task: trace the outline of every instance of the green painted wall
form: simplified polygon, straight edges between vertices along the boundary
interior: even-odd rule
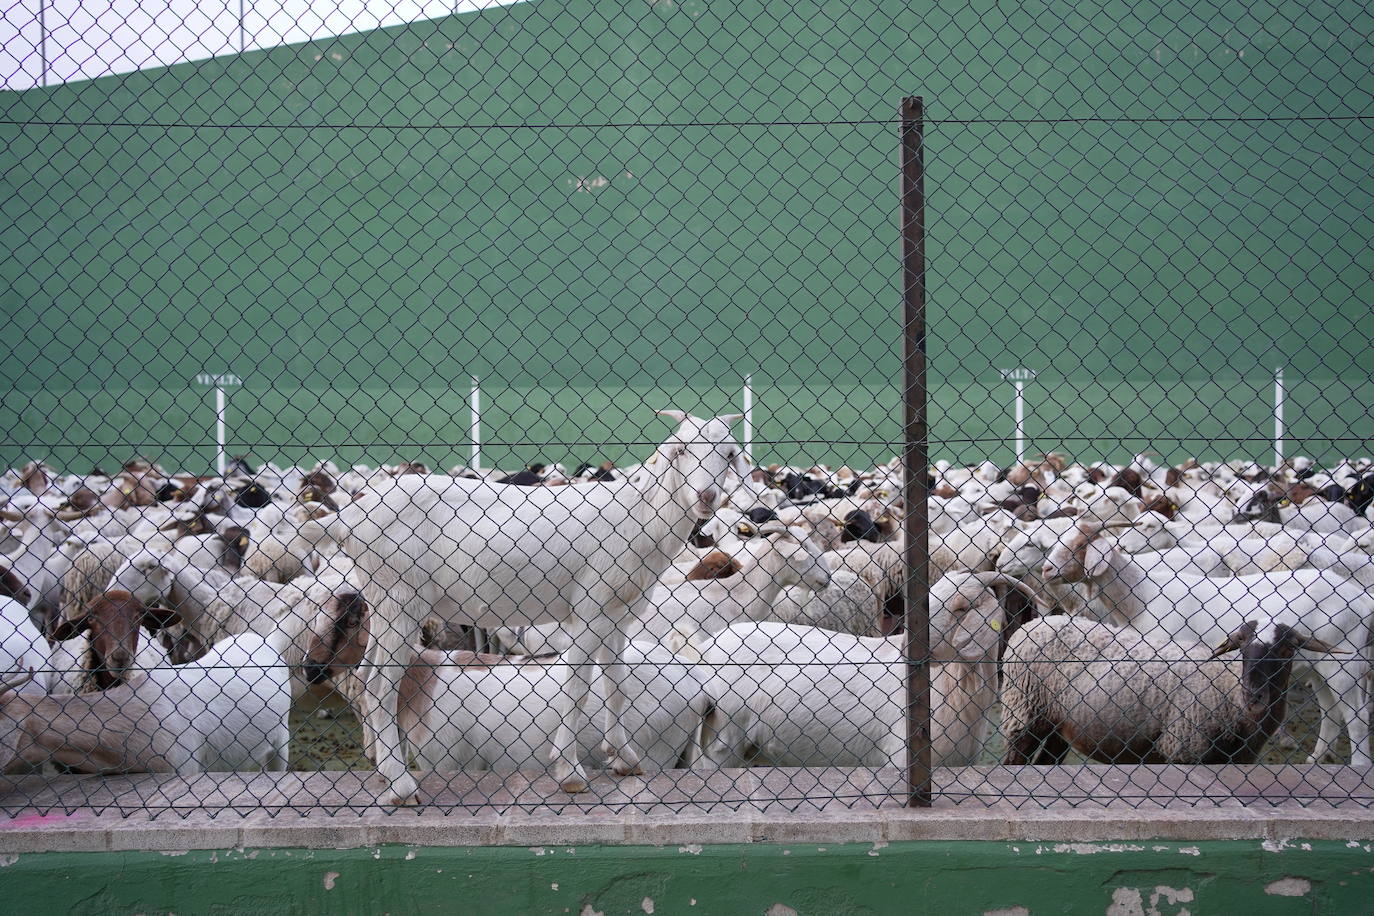
[[[955,458],[1006,457],[1010,395],[993,370],[1017,363],[1041,369],[1027,422],[1037,448],[1234,456],[1266,454],[1273,367],[1288,366],[1294,451],[1328,455],[1366,451],[1374,434],[1367,304],[1374,300],[1374,14],[1365,3],[1232,0],[938,5],[877,0],[711,3],[702,0],[533,2],[368,33],[0,97],[0,299],[9,350],[0,367],[0,464],[44,453],[63,466],[151,451],[176,464],[209,462],[212,397],[187,383],[202,368],[247,376],[230,409],[233,448],[267,458],[335,455],[377,461],[420,456],[446,466],[466,456],[468,375],[483,378],[487,463],[642,452],[664,431],[647,407],[726,408],[749,372],[760,390],[760,457],[885,461],[897,440],[899,259],[895,110],[904,93],[927,98],[933,453]]]
[[[943,842],[810,846],[764,844],[678,847],[439,848],[391,846],[346,850],[266,849],[177,852],[43,853],[7,857],[1,877],[8,899],[23,902],[24,912],[75,914],[119,913],[324,914],[437,911],[470,914],[766,914],[770,916],[898,913],[1099,914],[1104,912],[1178,914],[1346,914],[1367,912],[1374,889],[1374,855],[1361,843],[1291,841],[1271,852],[1257,841],[1165,842],[1149,840],[1109,844]]]

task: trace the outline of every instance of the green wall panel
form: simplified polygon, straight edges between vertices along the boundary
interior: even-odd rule
[[[346,850],[260,849],[171,852],[40,853],[5,858],[6,893],[32,913],[359,913],[440,911],[470,914],[754,914],[810,916],[880,913],[982,913],[1009,914],[1152,913],[1343,914],[1367,911],[1374,884],[1367,844],[1325,841],[1218,841],[1187,843],[1143,840],[1117,843],[912,842],[869,844],[485,848],[379,847]]]
[[[0,366],[0,464],[45,455],[62,464],[118,461],[139,450],[176,463],[209,461],[213,411],[190,380],[201,369],[245,375],[229,413],[235,447],[263,459],[305,456],[389,461],[422,453],[445,465],[466,456],[468,376],[482,377],[487,464],[581,457],[656,438],[663,428],[643,405],[707,409],[735,404],[745,374],[760,388],[760,457],[770,460],[886,461],[898,436],[900,255],[895,112],[902,94],[923,93],[929,114],[927,195],[933,454],[964,460],[1008,455],[1009,409],[995,369],[1018,364],[1040,369],[1026,424],[1036,445],[1118,458],[1144,447],[1172,457],[1266,455],[1272,370],[1282,364],[1297,389],[1290,412],[1298,449],[1324,457],[1368,451],[1374,420],[1344,394],[1367,396],[1374,363],[1368,336],[1374,232],[1374,13],[1360,3],[999,4],[608,2],[533,3],[0,97],[0,300],[10,349]]]

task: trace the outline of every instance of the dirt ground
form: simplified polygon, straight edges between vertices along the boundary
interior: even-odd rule
[[[290,749],[291,767],[296,770],[372,769],[372,765],[363,754],[361,729],[355,716],[342,697],[331,690],[317,688],[295,705],[291,717],[292,739]],[[1318,711],[1310,689],[1298,685],[1291,690],[1286,729],[1294,740],[1290,743],[1280,735],[1270,741],[1263,758],[1264,763],[1304,763],[1314,747],[1317,734]],[[994,722],[982,763],[993,764],[1000,761],[1004,745]],[[1336,746],[1336,760],[1348,760],[1349,742],[1343,734]],[[1077,762],[1081,759],[1071,754],[1070,761]]]

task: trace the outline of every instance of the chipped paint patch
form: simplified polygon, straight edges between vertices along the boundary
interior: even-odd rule
[[[1062,843],[1053,845],[1052,851],[1058,853],[1070,853],[1082,855],[1088,855],[1105,852],[1113,853],[1130,852],[1145,852],[1145,847],[1141,845],[1114,843],[1103,844],[1085,843]]]
[[[654,900],[647,896],[642,899],[640,906],[642,911],[648,916],[652,916],[655,911],[655,907]]]
[[[1285,877],[1265,885],[1264,891],[1268,896],[1299,897],[1307,895],[1311,890],[1311,882],[1305,878],[1297,877]]]
[[[867,856],[876,857],[880,855],[879,850],[886,848],[889,845],[887,841],[879,840],[874,842],[872,848],[867,852]]]
[[[1175,888],[1163,885],[1154,887],[1150,892],[1147,905],[1142,889],[1135,887],[1121,887],[1114,889],[1111,901],[1105,910],[1106,916],[1164,916],[1165,911],[1160,909],[1161,903],[1171,908],[1169,912],[1184,916],[1190,912],[1182,904],[1193,903],[1195,894],[1192,888]]]
[[[160,852],[161,855],[167,857],[178,857],[187,855],[188,851],[186,850],[165,850]]]
[[[552,882],[550,886],[552,891],[557,891],[559,888],[559,884],[556,882]]]
[[[1191,846],[1189,847],[1180,847],[1178,851],[1181,854],[1195,856],[1201,856],[1201,850],[1195,846]]]
[[[20,857],[16,854],[7,854],[5,855],[0,855],[0,868],[8,867],[18,862]]]
[[[1159,905],[1162,901],[1172,906],[1194,902],[1194,892],[1192,888],[1175,888],[1164,886],[1156,886],[1150,897],[1149,914],[1160,914]]]
[[[605,912],[596,910],[588,903],[583,905],[582,909],[579,912],[579,916],[605,916]]]
[[[537,856],[542,856],[546,854],[546,851],[544,847],[530,847],[530,851]]]
[[[693,843],[678,847],[678,852],[696,855],[700,855],[703,849],[701,844]]]
[[[335,883],[340,876],[340,872],[330,871],[325,873],[323,880],[324,889],[328,891],[334,889]]]
[[[1143,900],[1139,888],[1122,887],[1114,889],[1111,901],[1105,911],[1105,916],[1144,916]]]
[[[416,858],[416,851],[412,849],[407,851],[404,858],[407,862]]]
[[[798,916],[798,912],[794,909],[787,905],[779,902],[774,902],[765,912],[765,916]]]
[[[1030,912],[1028,908],[1019,905],[1008,908],[1001,908],[992,910],[984,911],[983,916],[1030,916]]]

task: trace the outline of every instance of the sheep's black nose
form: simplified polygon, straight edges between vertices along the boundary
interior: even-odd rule
[[[331,670],[328,665],[317,663],[307,663],[303,666],[306,682],[311,685],[317,685],[323,683],[329,679],[331,675]]]

